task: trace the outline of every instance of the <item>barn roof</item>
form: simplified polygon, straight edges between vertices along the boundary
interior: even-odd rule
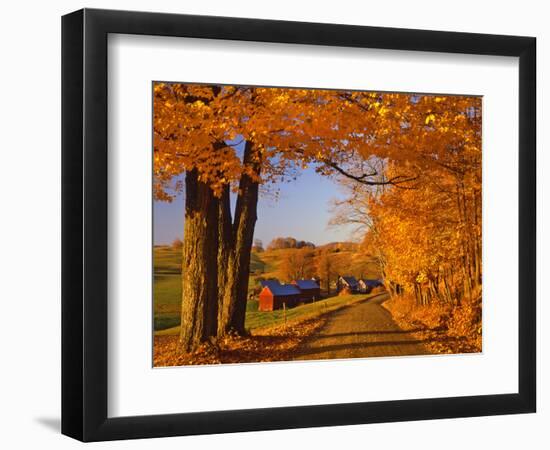
[[[380,280],[376,279],[362,279],[359,281],[361,281],[366,285],[370,287],[375,287],[380,286],[383,284]]]
[[[264,286],[269,289],[274,296],[280,296],[299,295],[301,292],[296,286],[288,284],[276,284],[272,283],[274,284]]]
[[[277,287],[281,285],[279,281],[276,279],[267,279],[269,280],[264,280],[260,281],[261,286],[270,288],[271,291],[274,292],[273,289],[277,289]]]
[[[305,290],[312,289],[319,289],[319,286],[315,280],[309,280],[305,279],[303,280],[297,280],[293,283],[295,284],[301,289]]]
[[[352,276],[344,276],[340,277],[351,287],[354,287],[358,285],[358,281]]]

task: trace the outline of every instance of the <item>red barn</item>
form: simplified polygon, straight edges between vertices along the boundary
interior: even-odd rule
[[[301,293],[301,297],[302,301],[314,301],[320,298],[320,287],[315,280],[296,280],[291,283],[298,287]]]
[[[259,300],[258,311],[271,311],[283,308],[283,303],[287,307],[294,307],[300,302],[301,298],[300,290],[294,285],[286,285],[281,284],[276,280],[269,280],[262,282],[263,288],[259,295]]]

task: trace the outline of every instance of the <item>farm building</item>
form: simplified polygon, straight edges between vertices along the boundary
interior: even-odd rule
[[[298,287],[301,293],[301,297],[302,301],[314,301],[320,298],[320,287],[316,280],[310,279],[312,280],[308,280],[302,279],[304,280],[296,280],[291,283]]]
[[[293,307],[301,302],[301,293],[297,286],[290,284],[282,284],[275,280],[268,280],[261,282],[263,288],[259,295],[258,311],[271,311],[283,308],[283,303],[287,307]]]
[[[261,279],[260,284],[262,288],[262,289],[266,287],[271,287],[271,286],[275,287],[281,285],[281,284],[279,281],[279,280],[272,278],[274,279],[270,279],[262,280]]]
[[[374,279],[360,279],[358,282],[358,286],[359,292],[364,293],[369,293],[371,292],[373,288],[383,286],[383,284],[380,280]]]
[[[340,276],[338,279],[338,292],[342,291],[344,289],[348,289],[351,293],[355,293],[359,292],[359,284],[356,278],[352,276]]]

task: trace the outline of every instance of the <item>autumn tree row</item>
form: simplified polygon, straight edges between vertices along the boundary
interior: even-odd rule
[[[375,189],[341,179],[350,196],[338,205],[337,221],[356,224],[364,230],[366,251],[376,254],[392,295],[409,293],[418,305],[436,303],[455,306],[480,295],[482,279],[482,217],[481,186],[482,177],[481,138],[481,99],[476,97],[444,97],[420,96],[414,99],[415,107],[410,112],[400,111],[399,115],[407,118],[402,131],[395,134],[390,144],[395,150],[388,159],[373,159],[388,179],[404,172],[414,173],[414,180],[405,186]]]

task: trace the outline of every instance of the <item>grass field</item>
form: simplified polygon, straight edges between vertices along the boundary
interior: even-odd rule
[[[166,246],[167,247],[155,247],[154,252],[154,284],[153,288],[154,302],[154,326],[155,330],[159,330],[173,327],[179,325],[180,321],[181,299],[181,250]]]
[[[285,315],[288,323],[298,320],[302,320],[320,315],[340,308],[347,305],[362,301],[372,295],[361,294],[356,295],[349,295],[337,296],[285,310],[287,311],[279,310],[266,312],[254,311],[247,311],[245,325],[250,331],[282,324],[285,322]]]
[[[169,246],[159,246],[154,248],[154,285],[153,289],[154,301],[154,328],[155,332],[172,329],[179,326],[181,305],[181,249],[175,249]],[[281,262],[292,249],[280,249],[258,253],[252,252],[251,269],[251,275],[249,281],[249,288],[254,288],[257,284],[257,277],[269,278],[278,276],[278,267]],[[246,326],[251,329],[273,324],[283,320],[282,311],[262,312],[257,312],[257,301],[250,301],[247,306]],[[319,307],[329,308],[333,303],[327,303],[326,307],[324,301],[292,309],[287,311],[287,321],[299,314],[312,312]],[[352,259],[352,252],[339,252],[337,256]],[[343,297],[326,300],[326,302],[344,302]]]
[[[265,328],[282,325],[286,322],[290,325],[294,322],[313,318],[321,315],[364,300],[380,293],[375,294],[369,294],[349,295],[339,296],[295,307],[285,311],[281,310],[262,312],[252,309],[247,309],[245,323],[246,329],[252,332]],[[174,335],[179,333],[179,326],[178,326],[154,332],[156,336],[169,335]]]

